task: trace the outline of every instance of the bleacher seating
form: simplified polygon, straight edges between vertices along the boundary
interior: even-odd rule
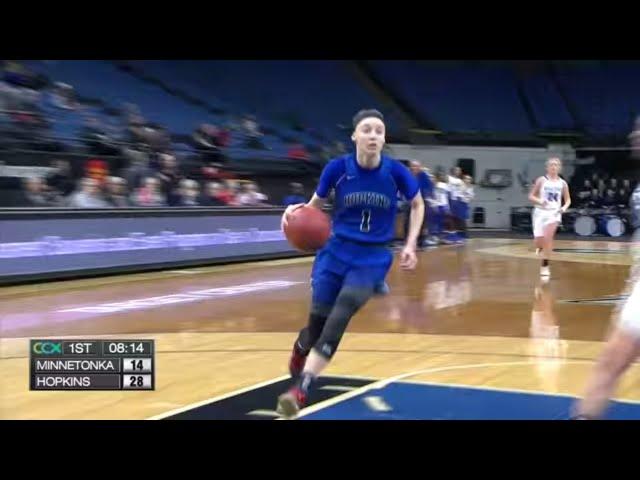
[[[640,64],[636,62],[619,62],[611,61],[606,63],[600,62],[575,62],[571,64],[559,63],[556,68],[558,80],[575,106],[588,131],[595,135],[625,134],[629,132],[640,107],[640,95],[637,88],[640,83]]]
[[[520,134],[528,134],[533,129],[518,97],[513,75],[508,65],[452,62],[450,65],[444,62],[404,61],[373,61],[369,63],[374,72],[389,90],[418,111],[424,119],[431,119],[441,130],[450,131],[504,132]]]
[[[166,92],[159,87],[145,83],[119,70],[111,61],[57,61],[53,62],[40,63],[37,67],[55,81],[59,81],[73,85],[79,95],[98,99],[111,106],[120,107],[126,103],[134,103],[139,106],[145,118],[150,121],[165,125],[171,132],[181,134],[191,133],[200,124],[209,120],[210,115],[205,109],[191,105]]]
[[[540,129],[551,130],[574,130],[576,126],[557,88],[553,83],[551,78],[545,73],[538,72],[526,76],[523,80],[523,85],[524,91],[530,101],[532,108]]]
[[[334,139],[342,133],[336,125],[341,124],[348,126],[354,113],[361,108],[370,107],[383,109],[379,102],[363,87],[349,71],[348,62],[344,61],[290,61],[181,61],[178,68],[170,61],[137,61],[132,63],[141,69],[190,94],[199,97],[216,107],[256,113],[261,124],[294,136],[307,144],[318,144],[319,140],[310,135],[283,127],[289,120],[294,119],[306,127],[311,127],[329,139]],[[400,123],[398,112],[385,109],[391,130]]]

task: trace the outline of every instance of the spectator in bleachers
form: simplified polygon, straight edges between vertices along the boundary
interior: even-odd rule
[[[606,183],[604,179],[599,179],[597,184],[597,188],[599,193],[599,195],[602,199],[605,196],[607,187],[606,188]]]
[[[233,179],[227,179],[224,183],[224,187],[218,196],[226,205],[233,206],[238,205],[238,195],[239,187],[237,181]]]
[[[609,207],[614,206],[618,204],[617,191],[610,188],[605,189],[605,193],[604,197],[602,201],[603,206]]]
[[[627,206],[629,202],[631,192],[621,187],[616,193],[616,204],[618,205],[622,205]]]
[[[105,201],[111,206],[117,208],[122,208],[130,206],[126,183],[124,178],[112,176],[107,178],[106,186]]]
[[[54,169],[46,178],[47,185],[57,194],[64,197],[68,196],[74,189],[74,182],[72,178],[70,163],[66,160],[52,160],[51,165]]]
[[[200,154],[205,162],[210,162],[221,163],[225,160],[221,149],[227,146],[230,140],[229,133],[226,129],[217,127],[210,124],[203,124],[192,134],[193,145]]]
[[[142,186],[135,191],[132,199],[132,203],[137,206],[146,207],[159,207],[167,205],[166,198],[161,192],[159,187],[160,183],[159,180],[153,177],[148,177],[143,180]]]
[[[268,200],[267,196],[260,192],[257,185],[253,182],[249,181],[244,184],[242,193],[238,194],[237,203],[241,206],[262,206],[266,205],[266,201]]]
[[[617,191],[619,187],[618,185],[618,181],[616,178],[612,178],[609,180],[609,184],[608,188],[612,190]]]
[[[288,152],[287,157],[290,159],[297,160],[308,161],[310,158],[309,154],[302,144],[296,143],[291,146]]]
[[[598,208],[603,205],[602,204],[602,198],[597,188],[593,188],[590,196],[587,203],[587,207],[592,208]]]
[[[46,80],[44,77],[33,72],[17,61],[5,61],[4,66],[3,79],[7,82],[16,86],[32,89],[36,90],[42,88],[46,85]]]
[[[85,176],[93,178],[97,181],[100,187],[105,184],[106,179],[109,174],[109,166],[107,162],[99,158],[91,158],[86,162],[85,167]]]
[[[624,205],[628,205],[632,191],[630,182],[628,179],[624,179],[620,188],[618,191],[619,204]]]
[[[44,207],[53,206],[54,204],[46,193],[46,185],[40,177],[23,178],[23,194],[24,198],[21,203],[26,207]]]
[[[289,184],[290,189],[290,193],[283,199],[282,205],[286,206],[301,203],[306,203],[307,199],[304,195],[304,189],[302,184],[297,182],[293,182]]]
[[[119,153],[119,149],[114,145],[114,140],[108,135],[106,130],[98,118],[94,116],[88,116],[85,121],[85,124],[80,134],[81,137],[88,148],[90,153],[94,155],[103,155],[107,156],[112,155],[116,155]]]
[[[633,129],[632,130],[628,137],[631,145],[631,156],[636,159],[640,158],[640,115],[635,120]]]
[[[583,185],[578,192],[576,196],[576,206],[584,206],[588,203],[591,196],[592,186],[590,180],[586,179],[583,183]]]
[[[179,206],[187,207],[192,206],[199,206],[198,198],[200,193],[198,184],[196,181],[189,179],[182,179],[179,184]]]
[[[154,175],[154,173],[149,167],[149,157],[146,150],[141,146],[128,146],[123,148],[123,153],[129,162],[129,167],[125,168],[122,174],[130,189],[136,189],[140,187],[144,178],[150,177]]]
[[[78,107],[74,88],[70,85],[60,82],[56,82],[51,89],[50,94],[51,103],[58,108],[68,110],[74,110]]]
[[[98,183],[94,178],[84,177],[78,183],[79,189],[72,193],[69,199],[68,206],[75,208],[105,208],[109,207],[108,203],[100,196]]]
[[[262,141],[263,134],[260,130],[259,126],[254,116],[248,115],[243,117],[241,125],[242,128],[242,132],[246,138],[246,147],[254,149],[264,149],[265,147]]]
[[[194,177],[199,177],[205,181],[218,181],[231,178],[234,176],[232,174],[222,169],[220,165],[214,162],[210,162],[207,164],[203,165],[200,169],[195,172]]]
[[[221,184],[217,182],[208,182],[204,193],[200,201],[201,206],[217,207],[226,206],[227,204],[221,199],[222,188]]]
[[[157,177],[160,183],[160,190],[165,197],[169,206],[176,205],[180,203],[180,193],[177,191],[181,180],[183,178],[179,171],[176,156],[169,154],[160,154],[160,169],[157,175]]]
[[[346,147],[343,142],[339,141],[336,141],[334,145],[334,156],[339,156],[343,155],[347,153],[347,151]]]
[[[331,149],[325,145],[323,145],[318,156],[322,165],[326,164],[327,163],[333,158]]]

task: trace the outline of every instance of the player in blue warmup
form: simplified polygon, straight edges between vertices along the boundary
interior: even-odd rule
[[[329,363],[352,317],[375,293],[382,284],[393,262],[393,255],[388,245],[393,240],[396,211],[396,200],[398,192],[411,201],[410,230],[399,260],[402,269],[413,270],[417,263],[416,242],[424,215],[424,204],[415,178],[401,163],[381,153],[385,140],[385,127],[383,115],[376,110],[362,110],[354,116],[352,137],[357,151],[329,161],[322,172],[316,192],[306,205],[318,208],[323,206],[332,189],[335,193],[332,235],[324,248],[317,253],[312,270],[312,303],[307,326],[301,330],[294,346],[289,365],[290,374],[297,379],[295,385],[278,399],[278,412],[287,418],[296,415],[306,404],[317,377]],[[282,221],[284,228],[291,213],[305,204],[290,205],[284,213]]]

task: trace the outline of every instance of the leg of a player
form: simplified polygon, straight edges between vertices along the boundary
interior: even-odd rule
[[[333,307],[324,324],[319,337],[306,358],[303,370],[294,387],[278,398],[278,410],[284,417],[294,417],[306,403],[308,396],[312,391],[317,378],[330,362],[351,319],[357,312],[374,294],[374,284],[363,286],[345,285],[340,291]]]
[[[335,353],[343,335],[351,319],[357,312],[372,297],[374,292],[372,287],[346,285],[342,288],[334,306],[325,323],[324,327],[320,336],[310,353],[303,371],[303,375],[310,375],[316,378],[326,367]]]
[[[541,264],[541,276],[550,276],[549,262],[553,248],[553,244],[554,238],[558,224],[557,222],[553,222],[544,226],[543,231],[542,253],[543,257]]]
[[[328,316],[334,306],[326,304],[313,302],[311,308],[307,324],[299,333],[298,337],[295,342],[289,363],[289,370],[292,377],[296,378],[301,374],[311,349],[320,337]]]
[[[588,381],[583,398],[576,406],[574,413],[576,419],[600,419],[614,393],[620,378],[633,362],[640,354],[640,338],[635,334],[617,327],[609,339],[594,368]]]

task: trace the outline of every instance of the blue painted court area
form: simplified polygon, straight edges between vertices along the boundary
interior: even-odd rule
[[[569,418],[570,409],[576,398],[565,396],[540,394],[438,385],[396,382],[379,389],[369,390],[361,394],[300,418],[302,420],[564,420]],[[612,402],[606,419],[617,420],[640,420],[640,404],[621,402]]]

